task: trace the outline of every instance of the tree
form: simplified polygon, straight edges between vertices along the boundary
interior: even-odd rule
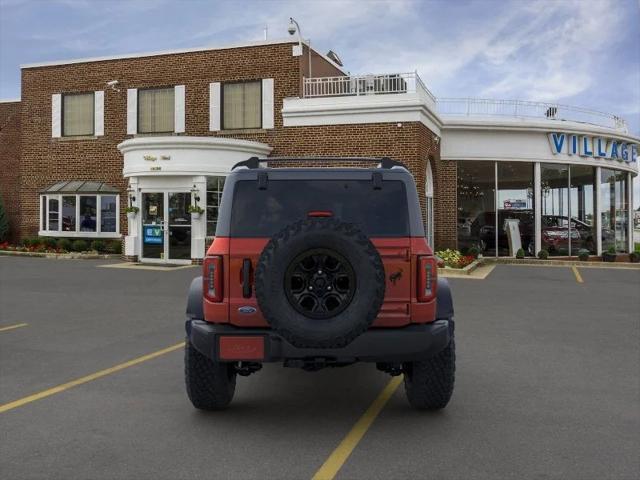
[[[9,221],[7,214],[5,210],[3,200],[0,194],[0,242],[8,241],[9,237],[10,230]]]

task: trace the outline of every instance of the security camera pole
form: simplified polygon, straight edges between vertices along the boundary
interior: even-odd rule
[[[302,56],[303,49],[301,33],[301,30],[297,21],[290,17],[290,23],[288,27],[288,33],[293,36],[297,31],[298,35],[298,39],[299,43],[300,53]],[[306,42],[308,42],[308,68],[309,78],[313,77],[312,76],[311,58],[310,39]]]

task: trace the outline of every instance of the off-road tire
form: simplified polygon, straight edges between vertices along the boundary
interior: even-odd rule
[[[364,233],[353,224],[330,218],[313,218],[299,221],[289,225],[272,237],[260,256],[255,273],[255,285],[256,297],[263,316],[273,329],[294,346],[302,348],[337,348],[344,347],[369,328],[377,316],[384,300],[385,290],[385,275],[384,266],[377,250]],[[356,275],[355,292],[346,308],[332,317],[319,320],[304,315],[295,309],[285,294],[285,277],[288,266],[301,254],[316,248],[333,250],[348,261]]]
[[[445,408],[453,394],[455,377],[455,338],[452,330],[450,342],[446,348],[431,358],[421,361],[408,362],[404,364],[404,381],[406,396],[411,406],[418,409],[429,409],[433,410]]]
[[[234,397],[236,382],[236,372],[233,363],[215,362],[201,354],[187,339],[185,346],[185,378],[187,394],[194,407],[203,410],[217,410],[226,408]]]

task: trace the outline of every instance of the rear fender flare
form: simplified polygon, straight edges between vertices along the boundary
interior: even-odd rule
[[[193,279],[188,292],[186,314],[189,319],[197,319],[204,320],[203,301],[203,280],[202,275]]]
[[[453,301],[449,283],[445,278],[437,278],[437,306],[436,319],[452,319],[454,315]]]

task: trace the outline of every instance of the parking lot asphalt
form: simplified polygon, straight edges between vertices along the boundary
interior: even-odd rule
[[[396,391],[337,474],[338,479],[438,479],[483,478],[640,479],[640,270],[578,269],[584,283],[579,283],[570,268],[498,265],[485,280],[451,279],[456,311],[457,372],[455,395],[446,410],[434,413],[417,412],[408,407],[402,387]],[[239,378],[236,397],[229,410],[206,414],[192,409],[184,392],[181,349],[177,349],[0,412],[0,477],[10,479],[175,479],[179,478],[310,479],[388,383],[390,378],[366,364],[311,373],[270,364],[254,376]],[[100,268],[106,261],[74,261],[1,257],[0,266],[0,407],[182,342],[186,289],[199,268],[158,271]]]

